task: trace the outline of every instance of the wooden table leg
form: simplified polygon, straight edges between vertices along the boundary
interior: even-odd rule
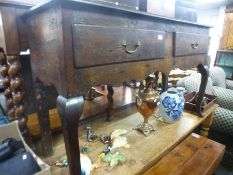
[[[84,100],[82,96],[81,96],[74,98],[66,99],[66,98],[62,96],[58,96],[57,101],[57,106],[59,113],[61,117],[65,144],[66,151],[69,165],[70,175],[77,175],[81,174],[80,155],[79,143],[78,136],[78,125],[79,119],[82,113],[84,104]]]
[[[162,73],[162,92],[165,92],[168,88],[168,74],[164,73]]]
[[[107,105],[107,110],[106,108],[107,112],[107,119],[105,120],[110,121],[111,113],[112,113],[114,100],[113,97],[114,91],[112,86],[107,85],[108,94],[107,95],[108,102]]]
[[[52,136],[50,128],[49,114],[48,101],[47,97],[48,97],[46,86],[38,79],[37,79],[35,83],[35,91],[36,103],[38,114],[38,118],[41,131],[41,136],[42,152],[43,156],[47,157],[52,155],[53,153],[53,149]]]
[[[100,86],[102,91],[106,90],[105,89],[105,85],[102,85]]]
[[[210,128],[211,124],[212,125],[214,113],[212,113],[208,116],[207,117],[207,118],[203,121],[201,125],[201,129],[200,134],[205,137],[208,137],[208,132]]]
[[[90,101],[94,100],[95,96],[95,90],[96,89],[93,88],[89,89],[86,96],[85,95],[85,100]]]

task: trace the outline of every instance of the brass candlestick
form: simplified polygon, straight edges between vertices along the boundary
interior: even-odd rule
[[[139,91],[136,96],[136,102],[137,108],[140,113],[143,117],[144,118],[144,122],[140,124],[135,128],[140,131],[146,136],[148,136],[154,129],[152,125],[148,123],[148,120],[150,116],[154,113],[157,106],[157,103],[159,100],[160,95],[158,91],[154,90],[152,87],[153,84],[156,79],[150,76],[148,76],[148,78],[146,80],[146,85],[142,87]]]

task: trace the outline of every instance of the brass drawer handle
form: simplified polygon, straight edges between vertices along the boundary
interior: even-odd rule
[[[197,49],[199,45],[198,43],[193,43],[195,42],[191,43],[191,47],[194,49]]]
[[[121,47],[122,46],[124,51],[129,54],[133,54],[133,53],[137,52],[140,46],[140,42],[137,42],[135,46],[135,50],[129,50],[127,49],[127,45],[126,41],[122,41],[121,43]]]

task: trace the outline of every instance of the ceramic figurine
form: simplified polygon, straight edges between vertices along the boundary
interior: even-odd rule
[[[162,93],[160,99],[160,103],[157,114],[158,115],[161,117],[162,117],[163,121],[169,123],[173,123],[179,119],[180,119],[182,113],[184,108],[184,98],[182,93],[178,92],[176,88],[169,88],[166,92]]]
[[[90,159],[87,155],[83,154],[80,154],[81,169],[81,175],[89,175],[91,171],[93,168],[93,167],[92,163]]]
[[[113,131],[110,136],[111,140],[112,140],[117,137],[125,134],[129,131],[125,129],[117,129]]]
[[[152,86],[154,82],[155,78],[148,76],[146,80],[146,86],[141,89],[139,89],[139,91],[136,96],[136,102],[137,108],[140,113],[143,117],[144,118],[144,122],[138,125],[136,129],[140,131],[146,136],[147,136],[152,132],[150,131],[154,131],[154,130],[153,126],[148,123],[148,120],[150,116],[154,113],[156,106],[157,108],[157,103],[159,102],[159,98],[160,96],[159,92],[153,89]]]
[[[110,148],[114,149],[122,147],[127,148],[131,147],[130,146],[127,142],[127,138],[123,136],[119,136],[115,138],[114,138],[112,142],[112,147]]]
[[[109,170],[110,170],[121,163],[122,164],[126,162],[126,156],[124,154],[117,152],[113,154],[111,153],[107,154],[102,160],[104,162],[105,162],[109,163],[109,167],[110,165]]]
[[[122,129],[119,129],[115,130],[112,132],[110,137],[112,141],[112,145],[111,149],[114,149],[122,147],[127,148],[131,147],[130,146],[127,142],[127,138],[123,136],[121,136],[125,134],[129,131],[128,130]]]
[[[87,141],[91,142],[98,138],[98,136],[92,133],[92,130],[90,126],[88,126],[86,127],[87,137]]]
[[[90,173],[93,169],[94,168],[95,168],[90,159],[86,154],[80,154],[81,171],[81,175],[90,175]],[[57,160],[54,164],[57,166],[61,168],[70,166],[68,164],[67,156],[63,156],[58,159],[60,160]]]

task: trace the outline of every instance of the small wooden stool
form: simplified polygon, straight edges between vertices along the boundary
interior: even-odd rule
[[[212,175],[215,171],[222,159],[225,151],[225,146],[221,144],[211,140],[207,138],[193,133],[177,146],[157,163],[147,171],[144,175],[201,175]]]

